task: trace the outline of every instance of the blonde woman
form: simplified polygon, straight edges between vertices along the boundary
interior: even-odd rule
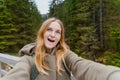
[[[101,64],[88,60],[87,60],[76,55],[74,52],[70,51],[68,47],[65,42],[64,35],[64,28],[63,23],[58,19],[54,18],[50,18],[46,20],[45,20],[39,30],[37,36],[36,42],[27,45],[22,48],[19,53],[25,56],[22,56],[20,61],[16,64],[12,70],[8,72],[8,74],[2,78],[0,80],[70,80],[71,74],[72,73],[76,79],[77,80],[120,80],[120,68],[119,68],[112,66],[108,66]],[[35,69],[33,71],[33,67],[34,65]],[[37,69],[37,74],[36,72]],[[32,79],[31,77],[32,75]]]

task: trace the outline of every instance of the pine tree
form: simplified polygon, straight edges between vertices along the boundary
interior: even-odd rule
[[[0,41],[1,39],[0,46],[1,52],[6,52],[11,53],[18,52],[19,49],[25,45],[25,44],[30,43],[35,41],[35,37],[36,31],[38,28],[38,26],[41,22],[41,16],[36,7],[35,3],[31,1],[27,0],[22,1],[20,0],[4,0],[4,4],[2,9],[1,7],[2,10],[0,14]]]
[[[0,52],[12,51],[11,48],[11,46],[17,44],[15,41],[16,39],[14,35],[17,30],[16,29],[11,22],[12,18],[10,13],[9,12],[6,8],[4,0],[1,0],[0,4],[1,2],[0,11],[1,9],[0,16]]]

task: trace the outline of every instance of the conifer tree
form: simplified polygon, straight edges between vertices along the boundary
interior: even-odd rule
[[[0,12],[1,10],[0,15],[0,52],[12,51],[11,46],[17,44],[15,40],[16,40],[16,37],[13,35],[15,34],[17,30],[14,26],[13,23],[11,23],[12,18],[10,13],[6,8],[4,0],[1,0],[0,3],[1,4],[0,7]]]

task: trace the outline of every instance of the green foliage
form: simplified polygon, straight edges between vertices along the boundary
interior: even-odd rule
[[[118,52],[119,53],[108,51],[107,50],[104,54],[103,60],[104,64],[117,66],[120,67],[120,53]]]
[[[112,42],[110,46],[112,47],[112,49],[119,51],[120,51],[120,42],[119,44],[120,40],[120,24],[119,23],[115,25],[113,26],[115,27],[111,27],[110,30],[110,35],[109,33],[111,41]]]
[[[5,7],[5,6],[6,5],[1,5],[3,9],[1,13],[0,11],[0,52],[4,52],[10,50],[8,49],[12,47],[11,46],[16,44],[15,39],[16,39],[14,35],[13,36],[14,32],[16,32],[16,28],[14,27],[12,23],[10,23],[12,19],[11,14],[10,16],[10,12],[8,12],[8,11]],[[4,0],[3,3],[4,4]]]
[[[120,47],[119,41],[120,43],[119,36],[120,28],[119,24],[120,20],[120,9],[119,11],[120,5],[120,0],[102,0],[102,2],[100,5],[100,0],[66,0],[62,2],[63,1],[61,0],[53,0],[52,2],[51,0],[50,11],[49,15],[50,17],[54,16],[57,17],[63,21],[65,25],[66,35],[66,40],[69,45],[70,45],[71,49],[77,53],[77,54],[81,55],[86,58],[88,58],[88,57],[93,60],[98,60],[101,55],[104,56],[103,52],[108,50],[111,49],[119,51]],[[58,2],[61,1],[61,3],[58,4],[54,2]],[[103,47],[104,49],[101,48],[101,45],[105,46]],[[101,40],[103,40],[103,43],[101,43]],[[102,15],[100,18],[101,13]],[[101,8],[101,12],[100,11]],[[102,36],[104,37],[101,37]]]
[[[96,53],[97,50],[99,50],[99,45],[98,45],[99,43],[97,39],[96,38],[94,26],[96,26],[93,24],[95,24],[92,16],[93,16],[92,12],[98,8],[97,3],[95,6],[96,8],[92,7],[94,6],[91,4],[96,2],[92,0],[93,1],[86,0],[88,1],[78,0],[66,0],[63,2],[59,4],[52,4],[56,1],[59,1],[57,0],[53,0],[55,1],[51,2],[50,10],[50,14],[48,15],[53,16],[60,18],[63,22],[64,22],[66,31],[66,38],[67,42],[70,46],[72,50],[76,52],[77,54],[82,55],[84,53],[86,53],[88,57],[91,54]]]
[[[120,10],[119,9],[120,5],[120,1],[118,0],[109,0],[111,1],[105,0],[105,3],[106,7],[104,9],[104,17],[103,15],[104,19],[103,17],[104,23],[104,32],[106,49],[113,49],[119,51],[120,51],[119,37],[120,23],[119,25],[120,17]]]
[[[30,43],[34,41],[36,36],[35,36],[36,34],[37,28],[38,30],[38,26],[41,22],[41,18],[42,20],[40,13],[39,13],[35,4],[35,3],[28,0],[3,0],[4,3],[2,7],[3,9],[1,13],[0,11],[0,42],[1,40],[0,45],[0,52],[15,53],[17,53],[20,48],[24,45],[28,43]],[[1,5],[0,8],[1,10]]]
[[[119,41],[120,37],[120,24],[116,24],[116,26],[115,27],[111,27],[110,30],[110,37],[112,37],[114,39],[118,39]]]

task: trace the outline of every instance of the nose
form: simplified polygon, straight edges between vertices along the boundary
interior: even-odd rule
[[[55,32],[54,31],[50,34],[52,36],[50,37],[55,37]]]

